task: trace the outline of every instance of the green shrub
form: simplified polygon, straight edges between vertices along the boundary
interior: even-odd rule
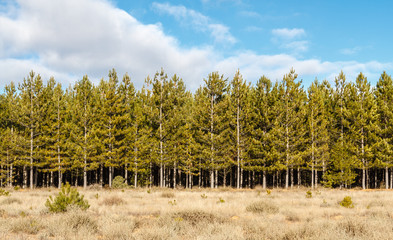
[[[225,203],[225,200],[224,199],[220,197],[218,201],[216,202],[219,203]]]
[[[16,191],[20,190],[20,186],[18,185],[14,187],[15,192]]]
[[[266,189],[267,196],[268,195],[272,194],[271,193],[271,190],[270,189]]]
[[[49,209],[50,212],[66,212],[69,206],[76,207],[82,210],[87,210],[90,206],[87,200],[84,200],[84,195],[80,195],[76,188],[72,188],[68,183],[62,187],[61,190],[57,196],[53,199],[51,195],[44,205]]]
[[[122,176],[119,175],[117,176],[113,179],[112,186],[112,188],[118,189],[125,188],[127,187],[127,183],[126,185],[125,180]]]
[[[0,189],[0,196],[9,196],[10,195],[9,192],[3,189]]]
[[[206,199],[207,197],[207,195],[206,194],[202,194],[201,197],[202,199]]]
[[[263,201],[259,201],[251,204],[246,207],[246,211],[247,211],[260,214],[261,213],[272,213],[270,214],[278,213],[279,209],[275,204],[268,202]]]
[[[306,192],[306,198],[312,198],[312,192],[310,190]]]
[[[354,205],[350,196],[346,196],[340,203],[339,201],[339,205],[347,208],[354,208]]]

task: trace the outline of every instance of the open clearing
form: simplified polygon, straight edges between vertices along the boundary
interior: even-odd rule
[[[273,189],[270,194],[261,189],[245,190],[222,189],[214,190],[205,189],[183,190],[159,189],[147,189],[103,190],[91,188],[87,190],[79,189],[92,206],[86,211],[72,209],[66,213],[56,214],[49,213],[44,204],[47,198],[58,193],[58,189],[20,190],[10,190],[10,196],[0,196],[0,239],[335,239],[393,239],[393,191],[381,190],[366,191],[358,190],[340,190],[320,189],[312,192],[312,198],[306,198],[306,193],[309,189],[304,188],[291,190]],[[346,196],[350,196],[354,204],[354,208],[345,208],[338,204]]]

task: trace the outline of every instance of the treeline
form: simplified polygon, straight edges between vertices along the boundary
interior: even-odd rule
[[[238,70],[232,80],[216,72],[209,74],[200,88],[194,93],[187,91],[184,82],[176,75],[168,77],[163,70],[156,73],[152,79],[148,77],[140,90],[136,90],[127,73],[120,81],[114,69],[109,72],[108,79],[102,79],[98,85],[94,85],[87,76],[65,89],[52,77],[45,84],[41,77],[32,71],[17,87],[14,83],[8,84],[0,98],[1,119],[0,174],[1,186],[45,187],[58,186],[66,182],[85,187],[92,184],[112,186],[114,176],[122,175],[128,185],[136,186],[185,187],[207,187],[230,186],[238,188],[251,187],[259,184],[265,187],[290,187],[304,185],[314,188],[321,184],[331,187],[393,188],[393,81],[384,71],[373,89],[365,76],[361,73],[352,81],[347,81],[343,71],[338,75],[333,86],[327,81],[315,81],[305,90],[293,69],[280,81],[274,82],[263,76],[254,86],[244,80]]]

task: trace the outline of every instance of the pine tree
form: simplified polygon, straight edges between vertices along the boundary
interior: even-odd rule
[[[29,139],[29,146],[26,150],[26,160],[23,167],[23,187],[25,188],[27,185],[27,164],[30,168],[30,188],[32,189],[34,185],[34,168],[35,164],[34,159],[35,152],[34,150],[39,143],[39,135],[40,125],[42,118],[42,112],[41,105],[43,86],[43,82],[40,75],[36,75],[32,70],[28,76],[19,86],[21,102],[21,106],[19,120],[19,124],[23,126],[25,130],[26,138]]]
[[[226,79],[221,74],[221,76],[216,72],[209,74],[208,79],[204,79],[205,85],[197,91],[195,99],[196,103],[196,114],[198,118],[196,122],[198,130],[197,135],[200,148],[200,152],[199,157],[204,168],[209,171],[210,179],[210,187],[212,188],[217,187],[218,165],[219,161],[218,156],[221,154],[218,143],[220,140],[219,124],[223,114],[222,114],[225,96],[227,89]]]
[[[245,127],[247,99],[249,94],[249,85],[243,79],[238,69],[231,83],[231,91],[230,89],[231,97],[231,102],[233,109],[233,115],[235,129],[235,133],[236,139],[234,143],[236,147],[237,179],[236,186],[239,190],[243,185],[243,165],[244,157],[246,153],[245,147],[246,141]]]
[[[108,167],[109,174],[108,175],[108,179],[109,187],[112,187],[112,181],[114,173],[114,169],[121,166],[122,152],[121,143],[124,138],[124,132],[121,126],[124,121],[124,109],[122,105],[122,97],[118,93],[118,79],[116,71],[114,69],[109,72],[109,80],[106,82],[102,79],[99,86],[101,94],[101,100],[102,106],[98,113],[101,115],[101,130],[100,132],[101,142],[104,148],[103,156],[105,159],[105,167]]]
[[[348,117],[348,103],[350,100],[349,94],[350,90],[353,86],[346,83],[346,78],[342,70],[339,75],[335,80],[335,90],[333,94],[333,122],[334,130],[331,136],[333,143],[331,148],[330,161],[328,172],[325,176],[325,181],[326,185],[330,186],[338,184],[340,188],[345,187],[353,183],[356,176],[353,165],[356,161],[356,156],[354,153],[354,146],[349,136],[349,129],[350,123]]]
[[[318,170],[323,170],[327,161],[329,157],[329,145],[328,147],[329,140],[328,123],[329,125],[328,109],[326,105],[328,96],[325,88],[331,88],[326,81],[325,84],[320,84],[316,79],[311,85],[308,90],[307,120],[308,128],[308,139],[307,156],[309,160],[307,165],[311,165],[311,185],[312,189],[317,186],[318,182]]]
[[[288,188],[289,184],[289,175],[291,175],[291,186],[292,188],[294,183],[293,178],[293,170],[295,166],[300,166],[302,157],[302,147],[304,147],[305,128],[304,124],[305,106],[304,108],[305,98],[305,94],[303,89],[301,86],[301,81],[295,82],[297,75],[292,68],[289,74],[285,75],[282,82],[279,87],[280,103],[276,107],[280,108],[275,110],[280,110],[277,117],[275,129],[277,136],[276,140],[278,149],[281,149],[283,162],[286,171],[285,182],[285,188]]]
[[[83,161],[76,164],[83,168],[83,187],[86,188],[88,183],[87,174],[90,169],[91,165],[91,142],[92,126],[93,110],[92,103],[93,86],[86,74],[82,79],[75,84],[75,104],[74,108],[75,110],[74,114],[75,136],[75,148],[76,152],[75,161],[79,161],[79,159]]]
[[[375,137],[376,105],[372,91],[369,83],[364,75],[361,72],[356,79],[356,83],[352,89],[351,94],[352,95],[349,107],[349,116],[351,120],[351,125],[350,129],[351,139],[353,139],[356,150],[356,154],[358,159],[358,165],[361,165],[362,175],[362,188],[366,190],[366,172],[368,171],[369,165],[372,159],[372,149],[373,141]]]
[[[123,78],[122,82],[119,87],[119,94],[121,98],[120,104],[123,109],[121,110],[122,114],[122,122],[123,137],[120,148],[121,148],[121,156],[124,160],[122,162],[124,165],[125,174],[124,172],[125,183],[128,184],[128,169],[131,163],[135,154],[136,150],[135,142],[137,130],[136,117],[136,103],[137,105],[136,96],[136,92],[133,83],[132,83],[128,74],[125,74]]]
[[[187,154],[187,140],[183,134],[183,132],[188,130],[183,128],[186,124],[186,111],[185,107],[186,101],[187,96],[186,87],[182,79],[175,75],[169,80],[168,87],[168,103],[171,107],[167,109],[167,115],[166,113],[168,131],[167,132],[167,150],[169,161],[166,163],[173,166],[172,183],[173,188],[176,188],[179,165],[182,159],[182,155]]]
[[[375,153],[376,161],[375,163],[376,167],[380,167],[385,169],[385,186],[387,190],[389,187],[389,168],[391,168],[393,164],[392,159],[393,151],[391,146],[393,142],[392,143],[393,129],[391,123],[393,119],[393,82],[391,76],[387,75],[387,73],[383,72],[380,77],[377,83],[375,91],[375,97],[377,105],[377,140],[375,148]]]
[[[252,161],[253,171],[262,171],[262,185],[264,189],[266,189],[267,183],[267,172],[272,171],[273,163],[273,154],[274,148],[272,144],[272,130],[274,118],[276,117],[273,113],[274,104],[272,96],[272,81],[263,75],[258,81],[255,88],[253,89],[251,103],[252,101],[250,120],[248,121],[251,134],[251,140],[250,138],[251,146],[248,154]]]

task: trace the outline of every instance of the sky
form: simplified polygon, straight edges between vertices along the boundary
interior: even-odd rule
[[[374,86],[382,72],[393,73],[393,34],[391,30],[393,1],[344,1],[332,0],[328,1],[252,0],[187,0],[157,1],[87,0],[0,0],[0,89],[11,82],[20,83],[32,69],[46,79],[52,76],[66,87],[88,74],[91,81],[97,84],[101,78],[107,79],[109,70],[115,68],[120,79],[125,73],[129,74],[136,87],[140,89],[147,75],[151,77],[162,68],[170,77],[175,73],[184,80],[189,90],[194,91],[201,85],[209,73],[217,71],[230,81],[238,69],[245,79],[254,85],[263,74],[274,81],[282,79],[293,67],[306,88],[316,79],[333,81],[342,69],[349,81],[354,81],[359,73],[363,72]]]

